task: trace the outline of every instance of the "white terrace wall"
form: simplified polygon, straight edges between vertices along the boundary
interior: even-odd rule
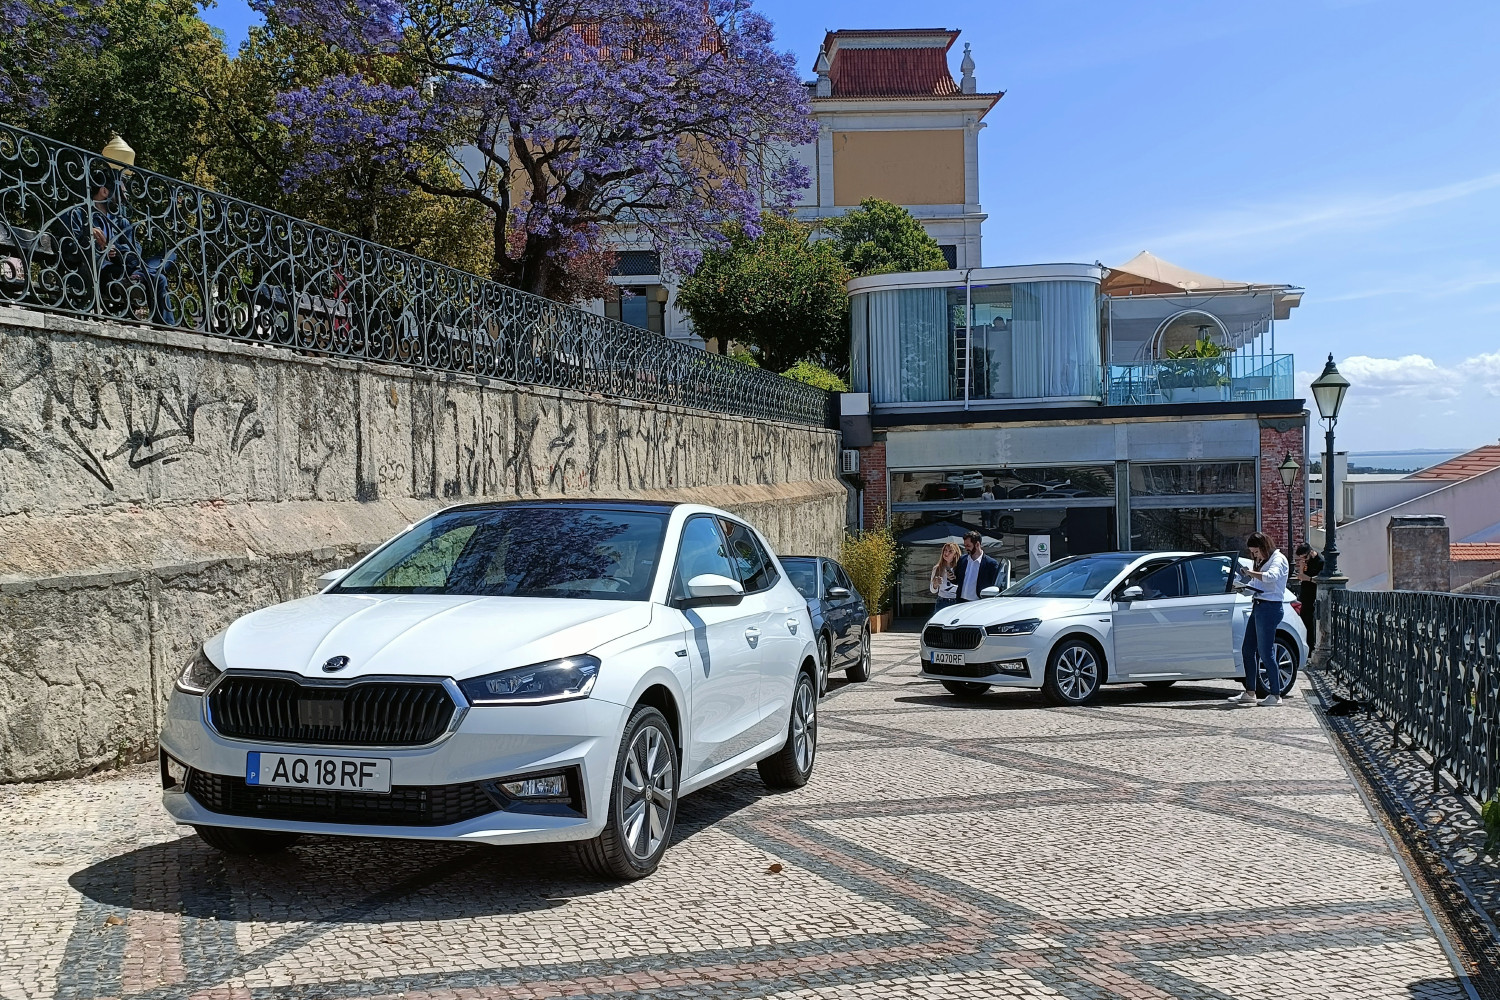
[[[836,434],[830,430],[325,358],[207,338],[0,308],[0,782],[71,775],[152,754],[163,700],[197,644],[248,610],[312,593],[318,574],[345,564],[435,508],[469,500],[564,496],[633,497],[704,501],[741,513],[765,532],[779,552],[833,553],[842,531],[846,493],[835,476]]]

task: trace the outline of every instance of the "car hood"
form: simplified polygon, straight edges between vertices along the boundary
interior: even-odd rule
[[[976,625],[983,626],[1033,618],[1048,620],[1086,613],[1095,602],[1091,599],[1057,598],[999,597],[951,606],[929,620],[931,624],[946,625]]]
[[[590,651],[603,643],[646,627],[653,617],[650,603],[567,599],[417,595],[384,596],[343,594],[321,594],[260,610],[236,620],[224,634],[218,666],[232,670],[279,670],[319,677],[353,677],[376,674],[417,675],[461,678]],[[348,666],[330,675],[321,666],[335,656],[348,657]]]

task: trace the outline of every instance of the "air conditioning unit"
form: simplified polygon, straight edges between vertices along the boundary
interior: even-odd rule
[[[839,466],[840,474],[847,475],[857,474],[859,470],[859,452],[855,449],[841,449]]]

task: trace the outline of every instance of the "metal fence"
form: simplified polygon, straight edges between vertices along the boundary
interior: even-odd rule
[[[0,123],[0,301],[76,315],[152,325],[323,355],[360,359],[807,424],[827,424],[831,396],[819,389],[421,258],[325,228],[146,170],[112,164],[101,156]]]
[[[1404,735],[1432,758],[1434,768],[1448,772],[1462,789],[1482,803],[1500,793],[1500,599],[1436,593],[1331,591],[1330,670],[1347,684],[1355,698],[1369,703],[1392,727],[1398,740]]]

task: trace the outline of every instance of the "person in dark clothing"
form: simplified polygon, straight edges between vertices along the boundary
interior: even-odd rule
[[[1296,547],[1295,553],[1299,585],[1300,616],[1306,629],[1309,653],[1315,649],[1317,640],[1317,624],[1316,607],[1317,587],[1316,578],[1324,571],[1324,561],[1320,553],[1305,542]]]
[[[170,303],[166,270],[172,265],[175,254],[170,253],[163,257],[146,257],[135,226],[125,215],[120,179],[111,167],[95,169],[91,175],[93,197],[89,206],[79,206],[64,214],[61,220],[71,236],[68,256],[75,268],[95,266],[97,282],[107,297],[118,296],[129,299],[131,285],[142,288],[149,303],[151,322],[168,326],[175,326],[175,316]]]
[[[968,602],[981,599],[984,590],[996,584],[1001,568],[997,560],[985,554],[982,547],[982,537],[979,532],[970,530],[964,535],[963,543],[966,554],[959,561],[956,574],[959,587],[958,602]]]

